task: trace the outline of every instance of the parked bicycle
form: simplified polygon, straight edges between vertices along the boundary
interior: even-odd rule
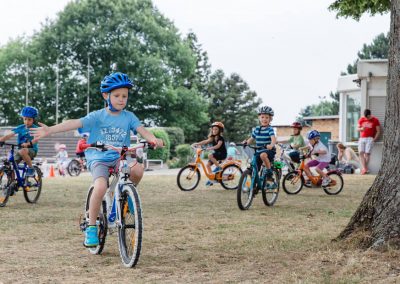
[[[130,168],[126,159],[127,155],[134,155],[138,162],[142,162],[142,152],[152,148],[150,144],[143,140],[139,144],[131,148],[127,147],[117,148],[113,146],[99,143],[94,143],[90,146],[102,151],[113,150],[120,152],[120,157],[117,170],[110,168],[109,171],[112,179],[103,200],[97,220],[99,242],[99,246],[88,248],[91,254],[101,254],[104,248],[107,234],[112,233],[117,229],[118,237],[119,251],[123,265],[127,267],[132,267],[136,265],[141,254],[143,226],[141,202],[138,192],[134,184],[129,180],[130,172]],[[81,230],[85,231],[88,226],[89,218],[89,212],[88,214],[90,199],[94,188],[92,184],[88,191],[84,209],[83,219],[80,223]]]
[[[8,157],[4,158],[1,162],[0,169],[0,207],[4,207],[8,201],[9,197],[14,195],[18,190],[22,188],[25,200],[29,203],[36,203],[38,200],[41,192],[42,184],[42,173],[39,167],[41,163],[36,163],[34,166],[35,172],[35,176],[26,176],[27,168],[28,168],[25,162],[22,164],[17,164],[14,157],[14,153],[15,149],[18,145],[10,143],[2,143],[2,145],[8,146],[12,147],[8,153]]]
[[[340,170],[336,169],[328,170],[327,174],[332,181],[326,186],[322,186],[322,177],[319,175],[315,176],[311,175],[312,176],[306,175],[304,170],[305,160],[308,156],[307,153],[306,155],[300,155],[301,162],[297,170],[288,173],[283,179],[282,184],[284,191],[288,194],[298,194],[302,190],[303,186],[310,187],[322,187],[326,194],[330,195],[334,195],[338,194],[342,191],[344,184],[343,178]],[[305,174],[312,184],[306,185],[304,176]]]
[[[191,146],[195,151],[195,161],[187,165],[180,170],[177,176],[177,183],[179,188],[183,191],[190,191],[195,189],[199,184],[201,175],[200,166],[209,180],[213,182],[217,182],[221,184],[223,188],[229,190],[233,190],[237,189],[239,180],[242,174],[241,161],[237,160],[226,160],[219,166],[223,169],[221,171],[214,173],[208,171],[207,168],[201,158],[203,151],[207,148],[204,146],[197,147]]]
[[[253,149],[253,154],[248,156],[252,158],[247,169],[243,173],[239,181],[239,186],[237,192],[237,200],[238,206],[241,210],[245,210],[249,209],[255,196],[261,189],[263,201],[266,206],[272,206],[277,200],[279,193],[280,182],[279,182],[281,174],[279,169],[274,168],[274,162],[272,167],[273,173],[273,180],[269,181],[267,178],[267,169],[262,162],[260,169],[258,169],[257,162],[257,156],[254,152],[258,149],[265,148],[260,146],[246,145],[245,143],[244,148],[247,147]],[[276,188],[272,186],[275,182]]]

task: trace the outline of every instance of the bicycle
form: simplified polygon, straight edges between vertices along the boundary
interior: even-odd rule
[[[80,159],[74,158],[68,163],[67,167],[67,171],[70,176],[79,176],[82,171],[87,169],[86,164],[86,159],[87,158],[83,157],[78,158]]]
[[[306,184],[305,182],[304,175],[308,177],[311,182],[311,186],[306,187],[322,187],[325,193],[329,195],[337,195],[342,191],[344,184],[343,178],[340,170],[336,169],[328,170],[327,174],[332,181],[326,186],[322,186],[322,176],[306,175],[304,170],[305,160],[308,155],[300,155],[301,162],[297,170],[292,171],[287,174],[283,179],[282,184],[284,191],[288,194],[298,194]]]
[[[184,167],[180,170],[177,176],[177,183],[179,188],[183,191],[191,191],[195,189],[199,184],[201,175],[200,170],[201,166],[205,174],[210,181],[220,183],[223,188],[229,190],[233,190],[237,189],[238,185],[238,181],[242,174],[241,161],[235,160],[226,160],[219,166],[223,169],[221,171],[214,173],[210,173],[201,158],[203,150],[207,150],[205,146],[197,147],[192,147],[195,151],[194,162],[190,163]]]
[[[130,170],[126,156],[129,154],[137,158],[137,162],[142,162],[140,150],[145,151],[152,148],[148,141],[142,140],[139,144],[133,147],[129,148],[125,146],[118,148],[111,145],[96,143],[91,144],[91,148],[95,148],[102,151],[113,150],[118,151],[120,155],[117,169],[110,168],[109,171],[112,180],[103,199],[99,214],[96,221],[98,228],[99,245],[95,247],[88,247],[90,254],[101,254],[104,248],[107,233],[112,234],[116,228],[118,235],[118,242],[120,255],[123,265],[130,268],[135,266],[139,259],[141,253],[143,228],[142,211],[140,197],[135,185],[129,180]],[[80,227],[81,231],[85,231],[88,226],[89,218],[88,212],[90,200],[94,187],[93,185],[89,187],[85,204],[83,218],[80,223]]]
[[[28,168],[26,163],[21,164],[17,164],[15,160],[14,155],[15,147],[19,147],[17,144],[7,143],[2,143],[2,145],[10,146],[12,148],[8,153],[8,157],[4,158],[0,167],[0,207],[4,207],[8,201],[9,197],[14,195],[21,188],[23,189],[24,197],[27,203],[36,203],[38,200],[41,193],[42,183],[42,177],[43,175],[39,167],[41,163],[35,163],[34,167],[35,171],[35,176],[25,176]]]
[[[273,171],[273,181],[268,181],[266,176],[267,170],[263,163],[259,170],[257,164],[257,157],[259,156],[253,153],[252,157],[247,169],[243,173],[239,181],[239,187],[237,191],[237,201],[239,209],[244,210],[249,209],[255,196],[259,191],[261,189],[263,201],[266,206],[273,206],[277,200],[279,193],[280,182],[279,182],[281,174],[279,170],[274,168],[274,162],[271,168]],[[265,149],[265,147],[248,145],[244,144],[243,147],[248,147],[254,150],[254,153],[258,149]],[[273,183],[276,183],[277,188],[270,189]]]

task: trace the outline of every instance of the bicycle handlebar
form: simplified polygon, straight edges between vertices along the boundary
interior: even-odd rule
[[[140,144],[133,147],[129,147],[125,146],[121,147],[116,147],[112,145],[102,143],[97,141],[98,142],[91,143],[89,148],[93,148],[101,150],[101,151],[114,150],[120,153],[124,150],[127,152],[134,152],[138,149],[140,148],[145,149],[143,148],[153,149],[155,148],[153,144],[145,140],[143,140],[139,141]]]

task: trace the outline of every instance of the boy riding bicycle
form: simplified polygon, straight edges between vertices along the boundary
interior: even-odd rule
[[[29,128],[37,128],[38,126],[34,124],[35,119],[38,115],[38,111],[36,108],[29,106],[25,106],[21,111],[20,115],[23,119],[24,123],[20,125],[13,129],[11,133],[0,138],[0,144],[13,137],[17,135],[18,152],[15,155],[15,160],[18,164],[22,160],[24,160],[28,167],[26,175],[29,176],[35,176],[35,171],[32,164],[32,159],[36,156],[38,151],[38,147],[37,143],[32,141],[35,138],[29,134]]]
[[[257,161],[260,165],[262,160],[267,170],[266,175],[268,181],[273,181],[273,183],[268,183],[267,186],[270,189],[274,189],[278,187],[277,183],[273,179],[273,172],[271,168],[271,163],[274,159],[276,152],[275,148],[276,140],[275,134],[273,129],[270,125],[274,115],[274,112],[272,108],[268,106],[261,106],[258,112],[258,117],[260,125],[254,128],[252,132],[251,137],[243,142],[243,144],[250,144],[255,141],[257,147],[263,147],[263,149],[256,149]]]
[[[117,147],[128,146],[130,143],[130,131],[137,132],[151,144],[162,147],[163,143],[142,126],[138,118],[131,112],[125,110],[128,98],[128,92],[134,85],[125,73],[116,72],[106,76],[102,80],[100,89],[104,100],[107,102],[107,107],[90,113],[85,117],[78,119],[69,120],[57,125],[50,127],[40,123],[41,127],[34,131],[36,140],[42,138],[51,134],[81,128],[83,132],[90,132],[88,144],[99,142]],[[120,156],[118,152],[112,150],[106,151],[99,151],[90,148],[85,151],[88,167],[93,177],[94,191],[90,198],[89,217],[89,225],[85,232],[85,238],[84,245],[87,247],[93,247],[99,244],[98,234],[96,224],[96,220],[100,209],[101,203],[108,187],[109,168],[115,168]],[[145,170],[141,164],[135,163],[130,170],[130,180],[137,185],[140,181]]]

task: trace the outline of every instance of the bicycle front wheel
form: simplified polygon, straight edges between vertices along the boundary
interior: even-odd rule
[[[4,207],[8,201],[10,194],[12,178],[10,174],[9,176],[2,168],[0,171],[0,207]]]
[[[282,184],[284,191],[288,194],[298,194],[301,190],[304,184],[304,181],[302,176],[296,171],[291,171],[293,172],[289,172],[284,178],[282,182]]]
[[[88,247],[89,252],[92,254],[101,254],[104,248],[107,234],[108,226],[107,219],[106,215],[107,215],[106,203],[103,199],[98,216],[96,220],[96,224],[98,228],[98,231],[99,245],[95,247]],[[89,223],[89,211],[91,195],[92,195],[95,186],[91,186],[88,191],[85,206],[84,216],[85,228],[86,229]]]
[[[79,173],[80,175],[82,169],[79,161],[75,159],[74,159],[72,160],[71,160],[67,167],[67,171],[70,176],[79,176]]]
[[[136,189],[132,184],[127,184],[122,188],[120,206],[121,211],[120,214],[120,224],[118,228],[118,239],[120,255],[124,266],[129,267],[134,267],[137,263],[139,259],[141,250],[142,242],[143,223],[142,222],[142,212],[140,199]]]
[[[277,201],[279,193],[280,183],[280,175],[278,171],[279,170],[274,170],[273,173],[274,177],[273,175],[274,180],[276,183],[277,187],[274,189],[266,188],[266,186],[263,186],[262,193],[263,201],[266,206],[273,206],[276,201]],[[263,182],[266,184],[268,181]]]
[[[179,188],[183,191],[189,191],[193,190],[198,186],[200,179],[200,171],[193,166],[191,165],[187,165],[180,170],[177,176],[177,183]]]
[[[328,175],[331,180],[331,181],[328,186],[323,187],[323,191],[324,190],[326,194],[331,195],[336,195],[340,193],[342,191],[344,184],[342,176],[335,172],[331,172],[333,173],[328,173]]]
[[[254,186],[252,182],[252,171],[248,169],[243,172],[243,173],[239,181],[239,186],[237,192],[237,201],[239,209],[244,210],[245,210],[249,209],[252,203],[254,196]]]
[[[239,182],[240,179],[243,172],[242,171],[240,167],[234,164],[232,164],[225,167],[224,168],[221,174],[221,178],[220,182],[223,188],[227,189],[228,190],[234,190],[238,188]]]
[[[38,166],[34,166],[35,172],[35,176],[26,176],[25,179],[25,184],[24,189],[23,191],[26,202],[31,203],[36,203],[38,200],[40,196],[42,187],[42,175],[43,175],[39,167]]]

